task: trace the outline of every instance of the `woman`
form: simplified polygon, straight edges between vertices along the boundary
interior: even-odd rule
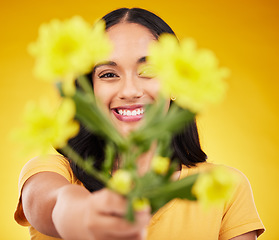
[[[71,239],[166,239],[218,239],[255,240],[264,230],[255,208],[249,183],[242,173],[234,170],[240,177],[241,181],[233,197],[221,207],[204,212],[197,203],[178,200],[173,200],[158,211],[154,216],[150,215],[149,209],[136,213],[136,221],[132,224],[125,221],[126,199],[106,189],[96,180],[88,176],[72,162],[61,156],[50,156],[46,159],[37,158],[28,162],[22,171],[20,178],[21,197],[14,217],[20,224],[30,226],[31,239],[52,239],[56,238]],[[124,136],[139,126],[144,115],[143,110],[144,105],[155,102],[159,88],[159,82],[154,78],[147,78],[141,75],[138,69],[145,62],[149,44],[157,39],[159,35],[165,32],[174,34],[170,27],[160,18],[146,10],[134,8],[135,9],[119,9],[104,16],[107,33],[114,46],[114,50],[107,61],[96,65],[90,74],[96,98],[101,107],[120,133]],[[174,137],[172,143],[173,157],[181,160],[181,169],[177,171],[174,177],[179,178],[214,167],[213,164],[206,163],[206,156],[200,147],[196,124],[192,123],[190,127]],[[104,158],[103,143],[102,139],[89,133],[82,127],[80,133],[68,143],[83,157],[93,155],[97,160],[95,166],[99,167]],[[139,171],[143,174],[149,167],[155,148],[151,147],[149,151],[139,157],[137,162]],[[166,110],[171,102],[166,101]],[[127,114],[133,111],[137,114]]]

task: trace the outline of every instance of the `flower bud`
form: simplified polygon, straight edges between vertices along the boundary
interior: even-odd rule
[[[132,203],[133,207],[134,210],[137,211],[141,211],[145,210],[145,209],[150,207],[150,203],[148,199],[146,198],[134,198]]]
[[[121,194],[125,195],[129,193],[132,187],[132,177],[129,171],[123,170],[124,169],[121,169],[117,170],[109,181],[108,183],[108,187],[117,192]]]
[[[168,171],[170,163],[170,159],[166,157],[157,156],[155,157],[154,157],[151,163],[151,167],[154,172],[161,175],[167,174],[165,173]]]

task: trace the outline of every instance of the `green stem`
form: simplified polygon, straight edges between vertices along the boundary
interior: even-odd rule
[[[74,161],[77,165],[79,167],[86,171],[89,174],[98,180],[106,185],[108,181],[108,178],[103,174],[97,170],[90,164],[88,164],[89,162],[85,160],[78,154],[68,145],[67,145],[62,148],[62,152],[66,155],[70,157],[70,159]]]
[[[89,98],[91,102],[95,105],[95,101],[93,88],[92,85],[89,84],[89,80],[86,76],[82,75],[78,77],[78,82],[83,91],[84,91]]]

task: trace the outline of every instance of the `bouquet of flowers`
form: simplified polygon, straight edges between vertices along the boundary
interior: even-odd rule
[[[128,200],[127,219],[133,221],[133,210],[139,210],[148,206],[154,212],[172,199],[177,198],[200,201],[206,205],[224,200],[232,193],[235,178],[223,169],[218,168],[210,172],[190,176],[177,181],[172,181],[172,176],[177,168],[177,163],[170,161],[170,145],[171,137],[193,120],[196,114],[205,108],[207,104],[217,102],[223,97],[226,87],[223,80],[228,74],[228,69],[218,67],[218,62],[215,56],[210,50],[197,49],[194,39],[185,39],[179,43],[173,35],[167,34],[161,35],[158,41],[150,46],[147,63],[142,66],[140,70],[142,75],[149,77],[157,76],[160,82],[161,88],[159,99],[154,103],[146,106],[143,124],[136,130],[124,137],[115,128],[96,103],[93,90],[86,76],[96,63],[106,58],[111,51],[112,47],[106,35],[104,22],[99,21],[92,27],[79,16],[65,21],[53,20],[48,24],[44,24],[40,27],[38,40],[29,46],[29,51],[35,58],[35,75],[39,78],[55,83],[61,94],[61,105],[57,108],[52,108],[45,99],[39,104],[32,103],[27,106],[25,117],[26,127],[20,130],[18,135],[23,139],[27,149],[41,149],[45,154],[50,145],[61,150],[89,174],[101,182],[107,187],[125,196]],[[79,130],[79,122],[93,133],[101,136],[106,142],[105,159],[101,170],[95,170],[94,165],[94,157],[83,159],[67,144],[68,140],[76,135]],[[138,173],[136,161],[138,157],[149,149],[156,141],[156,153],[152,161],[150,170],[143,175]],[[166,100],[175,95],[175,100],[166,114],[163,110]],[[116,155],[120,160],[121,164],[117,170],[112,172]],[[76,90],[75,81],[80,87]]]

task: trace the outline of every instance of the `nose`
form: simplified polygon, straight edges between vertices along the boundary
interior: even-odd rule
[[[142,84],[140,80],[135,76],[129,76],[131,77],[126,77],[122,78],[122,80],[119,89],[118,95],[120,99],[125,100],[134,100],[142,97],[144,93]]]

